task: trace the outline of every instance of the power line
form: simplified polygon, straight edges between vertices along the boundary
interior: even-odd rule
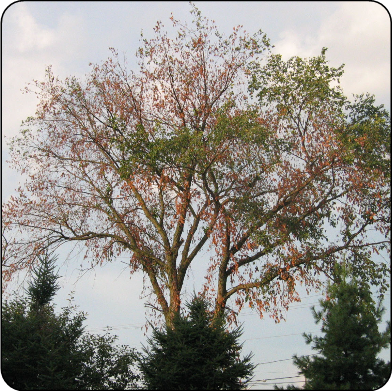
[[[250,382],[262,382],[274,380],[281,380],[285,379],[294,378],[303,377],[300,375],[296,375],[298,376],[290,376],[274,378],[261,379],[252,381]]]
[[[281,384],[288,383],[296,383],[305,382],[304,380],[300,380],[292,381],[294,380],[289,381],[277,382],[271,382],[275,380],[293,379],[303,377],[300,375],[297,376],[291,376],[276,378],[271,378],[254,380],[249,382],[248,384],[252,386],[259,385]]]
[[[276,382],[264,382],[256,384],[252,384],[248,383],[252,386],[253,385],[271,385],[280,384],[284,384],[291,383],[289,384],[305,383],[305,380],[300,380],[296,381],[292,381]]]
[[[279,362],[292,360],[292,358],[287,358],[289,359],[282,359],[273,361],[267,362],[258,363],[258,365],[268,364],[273,363]]]
[[[143,324],[124,324],[120,325],[117,325],[101,327],[97,327],[87,328],[88,331],[94,331],[107,330],[107,329],[111,330],[128,329],[132,328],[136,329],[141,328],[145,325]],[[302,333],[295,333],[279,335],[268,336],[251,338],[246,339],[245,341],[264,339],[275,338],[292,336],[299,335],[303,335],[303,331]],[[319,331],[314,331],[310,333],[316,333]]]
[[[113,330],[128,329],[132,328],[136,329],[140,328],[140,330],[143,326],[143,324],[121,324],[123,325],[107,326],[103,327],[87,328],[87,331],[93,332],[97,331],[106,330]]]
[[[259,363],[256,365],[260,365],[274,363],[279,362],[292,360],[294,358],[286,358],[288,359],[283,359],[277,360],[266,362]],[[311,354],[309,355],[305,355],[303,356],[308,356],[306,357],[317,355],[315,354]]]
[[[291,336],[301,335],[305,334],[302,332],[300,333],[294,333],[281,335],[267,336],[261,337],[249,338],[244,341],[257,340],[264,339],[275,338]],[[313,331],[311,332],[306,332],[309,333],[316,333],[320,331]]]

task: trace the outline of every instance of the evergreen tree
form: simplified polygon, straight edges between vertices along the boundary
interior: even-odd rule
[[[116,338],[110,335],[96,336],[85,333],[83,323],[86,318],[83,312],[74,313],[75,307],[70,304],[59,314],[55,313],[54,306],[51,302],[58,288],[57,275],[54,271],[55,258],[46,253],[41,257],[39,266],[33,269],[33,277],[27,289],[28,299],[22,298],[2,303],[2,368],[2,376],[9,386],[17,390],[30,389],[64,390],[81,389],[124,389],[135,384],[139,377],[132,370],[131,366],[135,359],[136,352],[126,346],[119,347],[113,345]]]
[[[313,343],[312,349],[319,353],[313,356],[294,356],[294,362],[306,379],[305,389],[322,390],[368,390],[381,388],[387,381],[391,371],[390,362],[386,363],[377,357],[382,348],[386,348],[390,343],[390,326],[389,322],[386,331],[380,332],[378,327],[384,311],[380,301],[377,305],[372,297],[370,286],[366,283],[352,276],[348,278],[349,271],[344,266],[336,268],[336,282],[328,286],[326,299],[320,301],[321,310],[317,312],[313,306],[312,310],[316,323],[322,322],[321,330],[324,335],[320,337],[304,333],[307,344]]]
[[[189,310],[188,316],[179,316],[175,319],[173,329],[167,326],[163,332],[153,328],[152,338],[148,340],[151,349],[143,348],[146,354],[139,365],[148,389],[164,390],[211,389],[217,390],[230,389],[243,389],[250,379],[255,367],[250,361],[251,354],[240,360],[240,353],[242,346],[237,342],[243,331],[240,327],[230,332],[225,329],[225,322],[223,317],[213,321],[213,316],[208,310],[208,305],[205,299],[196,297],[186,306]]]
[[[39,262],[38,266],[33,269],[32,281],[30,282],[27,290],[27,294],[32,304],[42,307],[51,301],[59,288],[57,281],[59,277],[55,271],[55,264],[57,260],[57,256],[53,256],[47,252],[43,255],[38,256]]]

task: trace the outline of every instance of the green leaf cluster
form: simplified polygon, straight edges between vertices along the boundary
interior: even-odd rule
[[[196,162],[203,150],[201,147],[201,138],[197,133],[193,132],[186,128],[171,134],[160,130],[160,125],[156,123],[156,131],[153,137],[149,134],[142,125],[137,126],[134,131],[127,133],[125,139],[117,140],[119,149],[124,153],[125,157],[121,163],[120,171],[123,177],[127,177],[134,172],[138,172],[141,167],[148,170],[154,174],[160,174],[164,168],[183,167],[181,168],[192,166]]]
[[[389,113],[384,109],[383,104],[379,106],[375,105],[375,96],[367,94],[356,95],[353,103],[349,101],[346,105],[347,115],[347,124],[343,132],[339,135],[341,140],[346,146],[347,154],[343,157],[350,163],[358,162],[363,168],[374,169],[378,169],[390,177],[390,160],[391,126]]]
[[[323,47],[321,55],[307,59],[302,58],[297,56],[290,58],[287,62],[283,60],[281,55],[271,55],[268,60],[266,65],[262,67],[258,64],[255,65],[252,74],[252,80],[249,85],[249,91],[253,93],[257,92],[257,97],[262,105],[267,106],[274,103],[279,111],[284,109],[297,114],[301,111],[309,110],[314,111],[324,110],[343,106],[345,99],[339,86],[340,78],[343,74],[344,64],[337,68],[329,67],[325,54],[327,49]]]

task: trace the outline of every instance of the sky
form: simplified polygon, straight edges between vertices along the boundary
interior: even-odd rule
[[[157,20],[161,20],[167,28],[171,27],[170,16],[191,23],[189,2],[184,1],[168,2],[129,2],[27,1],[11,3],[2,2],[2,199],[4,203],[23,180],[18,173],[10,169],[6,162],[9,156],[6,141],[18,134],[22,120],[34,114],[37,101],[33,96],[22,94],[21,90],[34,79],[43,79],[45,68],[51,64],[54,73],[62,78],[72,75],[82,78],[90,71],[89,63],[98,63],[110,57],[109,46],[126,55],[130,67],[136,70],[135,55],[142,29],[146,38],[151,37]],[[253,33],[260,29],[266,33],[274,47],[273,51],[287,59],[293,56],[309,57],[318,55],[323,47],[328,47],[327,57],[334,68],[345,63],[345,73],[340,83],[347,96],[368,92],[376,95],[376,102],[390,110],[390,36],[391,22],[388,2],[381,3],[364,1],[358,2],[272,2],[264,1],[198,2],[194,3],[206,17],[214,20],[220,30],[228,35],[234,26],[243,25],[246,32]],[[146,344],[145,319],[144,299],[140,297],[143,284],[142,275],[129,276],[125,258],[91,271],[81,271],[79,254],[68,254],[69,248],[64,247],[59,253],[60,279],[61,289],[56,298],[57,308],[67,305],[67,300],[72,294],[79,309],[88,313],[86,324],[88,331],[103,333],[106,326],[112,327],[112,333],[119,335],[119,342],[139,349]],[[253,362],[259,364],[255,371],[253,389],[273,389],[273,384],[285,385],[289,382],[301,385],[302,378],[297,377],[297,369],[292,363],[292,354],[303,355],[313,353],[301,335],[304,331],[317,333],[319,329],[312,319],[310,305],[316,305],[322,296],[319,292],[313,292],[308,296],[302,294],[302,302],[292,305],[286,315],[286,321],[276,323],[266,315],[262,320],[246,309],[240,317],[244,330],[243,337],[243,355],[253,352]],[[187,286],[187,295],[191,294],[203,278],[202,271],[194,269]],[[384,350],[382,357],[388,360],[391,352]],[[385,318],[390,317],[387,295],[388,311]]]

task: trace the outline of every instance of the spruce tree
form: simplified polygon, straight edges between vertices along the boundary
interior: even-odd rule
[[[58,390],[123,389],[135,386],[139,377],[133,370],[132,365],[135,361],[136,352],[128,346],[118,346],[113,344],[117,337],[106,334],[102,336],[89,334],[84,331],[83,321],[87,318],[83,312],[75,312],[75,307],[71,303],[58,314],[55,313],[52,301],[59,287],[57,283],[58,276],[55,272],[55,264],[56,258],[47,253],[40,258],[40,264],[33,269],[33,276],[26,291],[28,298],[19,298],[2,303],[2,353],[1,362],[2,376],[9,386],[17,390],[30,389]]]
[[[41,307],[51,302],[59,288],[57,281],[59,277],[57,273],[55,273],[55,264],[57,260],[57,256],[52,255],[47,252],[46,253],[38,257],[39,261],[38,265],[33,268],[33,273],[32,278],[27,289],[27,294],[32,304]]]
[[[57,315],[54,310],[53,299],[59,288],[57,281],[59,277],[55,271],[56,257],[47,252],[39,257],[39,262],[32,270],[32,276],[26,290],[27,298],[18,298],[2,304],[2,375],[7,384],[16,389],[74,389],[78,387],[76,377],[81,370],[83,363],[83,354],[76,347],[79,340],[83,333],[83,323],[85,316],[82,312],[73,316],[71,307],[65,308],[61,314]]]
[[[251,354],[240,360],[240,352],[242,348],[238,341],[243,329],[239,327],[231,331],[226,330],[223,317],[213,322],[213,315],[209,312],[207,302],[202,298],[195,297],[187,306],[189,310],[188,316],[179,316],[175,319],[173,328],[167,327],[162,331],[154,328],[152,338],[148,339],[150,349],[144,348],[146,354],[141,362],[140,366],[147,388],[159,390],[189,390],[194,389],[205,390],[244,389],[251,376],[255,367],[251,362]]]
[[[312,349],[318,352],[313,356],[294,356],[294,363],[306,379],[305,389],[322,390],[373,390],[382,387],[388,380],[391,370],[390,364],[377,357],[380,351],[390,345],[390,323],[384,332],[380,332],[378,326],[381,321],[384,310],[381,305],[381,300],[377,305],[374,300],[368,283],[353,276],[349,277],[349,271],[344,267],[337,267],[335,274],[335,283],[328,286],[326,299],[320,301],[321,309],[317,312],[313,306],[312,310],[316,323],[322,322],[321,330],[324,336],[314,336],[304,333],[307,345],[313,343]]]

